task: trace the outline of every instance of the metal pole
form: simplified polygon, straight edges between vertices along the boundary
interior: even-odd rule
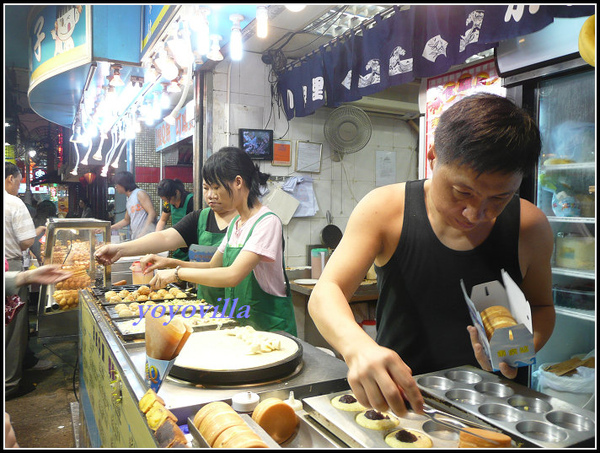
[[[204,119],[204,87],[205,81],[204,72],[196,69],[194,77],[194,123],[193,146],[193,183],[194,205],[194,211],[203,208],[203,200],[202,179],[201,175],[204,158],[204,137],[203,133]]]

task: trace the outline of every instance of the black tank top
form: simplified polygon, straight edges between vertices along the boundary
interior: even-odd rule
[[[513,198],[498,218],[488,238],[480,245],[470,251],[456,251],[445,246],[436,236],[429,222],[425,205],[424,180],[406,182],[404,222],[397,248],[389,262],[380,268],[376,267],[379,295],[376,311],[377,331],[377,342],[381,345],[395,350],[416,375],[469,364],[477,366],[466,326],[472,324],[460,285],[461,278],[469,295],[474,285],[495,280],[502,282],[501,269],[505,269],[518,285],[522,282],[518,256],[518,245],[520,218],[520,201],[518,195]]]

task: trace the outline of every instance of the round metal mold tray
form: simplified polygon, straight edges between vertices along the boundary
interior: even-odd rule
[[[436,390],[448,390],[454,387],[454,383],[450,380],[446,378],[438,376],[425,376],[418,379],[417,382],[425,387],[430,388]]]
[[[491,403],[481,405],[478,409],[481,414],[495,420],[512,423],[517,422],[523,419],[523,413],[514,408],[506,405]]]
[[[546,414],[546,419],[553,424],[563,428],[579,432],[588,431],[593,431],[595,427],[595,423],[589,418],[581,415],[563,411],[554,411]]]
[[[487,395],[503,398],[507,398],[514,395],[514,390],[506,385],[497,383],[487,382],[483,382],[478,384],[474,387],[477,391]]]
[[[445,394],[446,398],[459,403],[471,405],[475,405],[480,404],[484,402],[484,396],[480,393],[476,392],[472,390],[464,389],[454,389],[449,391]]]
[[[479,374],[472,372],[464,370],[452,370],[446,373],[446,377],[454,381],[455,381],[467,384],[476,384],[482,381],[483,379]]]
[[[563,429],[557,426],[547,423],[539,421],[530,420],[528,421],[524,421],[517,423],[516,428],[519,433],[533,439],[540,441],[552,443],[559,443],[564,441],[568,436],[567,432]]]
[[[448,427],[442,425],[432,420],[428,420],[423,424],[422,428],[425,433],[430,436],[436,438],[444,440],[455,441],[459,439],[459,432]],[[445,422],[453,425],[459,428],[463,427],[461,425],[451,420],[444,419]]]
[[[520,396],[516,396],[508,399],[508,403],[513,407],[526,412],[541,413],[548,412],[553,409],[549,403],[538,398],[532,398]]]

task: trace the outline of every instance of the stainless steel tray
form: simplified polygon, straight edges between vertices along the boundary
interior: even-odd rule
[[[524,446],[534,446],[550,448],[558,448],[593,445],[595,437],[595,414],[589,411],[554,397],[539,392],[496,375],[471,366],[463,366],[417,376],[414,377],[425,398],[443,409],[459,409],[459,412],[478,418],[500,429],[514,439],[520,439]]]
[[[306,398],[303,401],[308,414],[342,441],[350,447],[361,448],[391,448],[385,441],[385,437],[392,432],[402,429],[413,429],[424,433],[432,440],[434,448],[457,448],[459,435],[456,431],[444,427],[425,416],[410,412],[404,417],[396,417],[393,413],[388,416],[396,418],[400,424],[394,428],[383,431],[378,431],[365,428],[356,423],[355,418],[360,412],[348,412],[337,409],[331,403],[331,399],[339,395],[350,393],[350,389],[346,391]],[[449,423],[453,423],[450,419],[446,419]]]

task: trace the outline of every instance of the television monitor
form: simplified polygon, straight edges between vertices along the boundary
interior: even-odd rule
[[[253,129],[239,129],[239,147],[249,155],[252,159],[263,160],[267,160],[271,161],[273,157],[273,130]]]

